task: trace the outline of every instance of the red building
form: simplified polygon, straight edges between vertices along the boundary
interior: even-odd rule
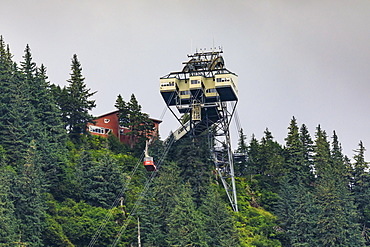
[[[91,134],[106,137],[111,133],[119,139],[121,143],[131,144],[130,143],[130,137],[126,134],[131,131],[129,129],[125,127],[121,127],[119,124],[118,117],[118,110],[112,112],[104,114],[95,118],[95,124],[88,123],[88,129]],[[153,121],[154,127],[153,136],[158,136],[159,130],[159,125],[162,121],[151,118],[149,119]]]

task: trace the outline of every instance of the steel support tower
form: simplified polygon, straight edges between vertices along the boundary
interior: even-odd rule
[[[234,167],[233,152],[231,146],[230,133],[229,128],[238,100],[238,78],[236,74],[225,68],[221,50],[217,51],[214,50],[210,51],[197,52],[191,55],[188,55],[189,61],[182,63],[185,64],[182,71],[176,72],[172,72],[160,78],[160,92],[166,104],[181,125],[173,134],[176,141],[187,135],[195,137],[207,131],[210,145],[210,149],[217,173],[223,184],[232,207],[234,211],[238,211],[234,171]],[[171,108],[177,108],[177,113]]]

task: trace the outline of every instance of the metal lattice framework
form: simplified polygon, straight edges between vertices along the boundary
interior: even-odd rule
[[[231,144],[229,128],[231,120],[235,111],[238,99],[237,79],[237,75],[226,69],[223,57],[221,55],[222,51],[210,51],[188,55],[189,61],[184,63],[183,70],[178,72],[172,72],[160,78],[160,89],[162,96],[171,112],[182,126],[173,133],[176,140],[189,135],[194,138],[208,130],[210,148],[217,173],[222,182],[234,211],[238,211],[235,181],[234,174],[233,155]],[[170,107],[176,107],[180,115],[179,117]]]

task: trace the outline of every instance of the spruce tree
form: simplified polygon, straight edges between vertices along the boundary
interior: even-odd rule
[[[118,114],[120,125],[129,129],[129,131],[127,134],[130,138],[130,147],[138,146],[142,150],[145,146],[145,141],[151,138],[149,135],[152,130],[153,132],[154,124],[149,118],[149,115],[145,113],[141,112],[141,106],[138,102],[134,94],[132,94],[129,102],[124,101],[121,95],[118,95],[115,106],[119,110]]]
[[[364,242],[361,237],[359,228],[357,222],[357,213],[353,202],[353,198],[350,193],[348,187],[348,182],[346,178],[346,171],[343,157],[338,139],[334,131],[333,140],[331,151],[325,132],[319,126],[316,133],[315,150],[316,154],[314,158],[315,164],[317,168],[318,176],[315,189],[315,193],[317,200],[317,223],[314,231],[316,244],[322,246],[363,246]]]
[[[219,193],[217,188],[213,185],[209,187],[207,194],[203,199],[203,202],[199,210],[202,214],[202,220],[204,227],[205,232],[207,236],[207,242],[209,246],[239,246],[239,243],[237,234],[233,219],[230,211],[228,210],[226,205]]]
[[[209,157],[211,157],[210,151],[209,149],[207,135],[200,135],[193,139],[191,138],[183,138],[176,142],[172,147],[172,152],[168,156],[170,160],[176,162],[180,171],[180,176],[183,180],[185,182],[189,183],[193,191],[194,201],[198,207],[201,203],[201,199],[207,194],[207,190],[209,186],[210,181],[210,177],[212,177],[212,170],[214,169],[214,165]]]
[[[281,146],[278,142],[274,141],[274,137],[273,137],[271,132],[266,128],[264,137],[261,140],[261,151],[260,156],[262,165],[264,166],[264,170],[263,174],[271,177],[271,182],[278,184],[280,176],[286,172],[286,168],[284,166],[284,161],[283,150]]]
[[[14,204],[12,198],[13,198],[11,189],[14,183],[14,178],[16,174],[13,168],[6,165],[6,159],[5,150],[0,145],[0,224],[1,228],[0,235],[0,246],[10,245],[10,243],[15,243],[18,239],[18,228],[19,222],[16,218],[14,212],[15,211]]]
[[[66,162],[65,156],[66,150],[65,146],[66,136],[66,132],[63,126],[60,114],[50,88],[51,88],[50,83],[47,81],[46,68],[43,64],[40,68],[37,68],[35,63],[32,61],[31,48],[27,45],[25,50],[24,61],[21,63],[24,82],[29,88],[28,93],[29,101],[34,110],[35,121],[38,126],[38,128],[32,131],[38,131],[38,134],[34,136],[39,154],[39,160],[37,161],[42,167],[45,177],[45,184],[49,187],[50,191],[54,193],[56,197],[61,197],[61,184],[65,176],[63,167]]]
[[[169,246],[209,246],[207,243],[207,238],[203,223],[201,220],[201,214],[197,211],[194,203],[191,196],[192,192],[188,184],[180,186],[180,193],[173,196],[173,200],[175,201],[175,204],[171,211],[169,216],[166,221],[168,225],[169,230],[166,238]]]
[[[46,208],[44,194],[46,191],[44,187],[44,182],[41,175],[41,167],[35,162],[37,159],[37,153],[35,143],[31,141],[22,165],[18,169],[18,175],[12,192],[14,196],[15,206],[15,215],[20,221],[19,229],[20,233],[20,241],[25,243],[29,246],[43,246],[43,239],[42,235],[45,228],[45,214]]]
[[[259,151],[260,147],[257,139],[256,139],[254,134],[253,134],[249,143],[247,151],[248,155],[247,162],[247,172],[249,180],[251,180],[253,176],[257,174],[261,174],[263,172],[260,170],[259,161]]]
[[[296,120],[293,116],[290,124],[287,138],[285,139],[286,143],[286,149],[285,147],[287,157],[285,161],[288,167],[287,173],[291,178],[291,180],[298,176],[301,178],[301,181],[306,181],[306,184],[309,184],[310,180],[308,178],[310,173],[310,169],[309,163],[305,162],[305,154],[306,156],[304,145],[301,139]]]
[[[264,207],[267,209],[271,209],[278,200],[278,193],[283,176],[286,173],[287,169],[284,162],[284,151],[280,144],[276,142],[273,138],[272,134],[267,128],[260,142],[255,151],[256,153],[249,157],[249,159],[254,159],[254,163],[253,166],[256,167],[258,175],[254,177],[252,186],[256,192],[260,193],[259,202]]]
[[[280,199],[274,209],[274,213],[278,216],[281,223],[281,227],[285,230],[290,246],[315,246],[313,230],[316,225],[316,214],[315,199],[313,194],[305,185],[301,177],[297,177],[296,181],[292,182],[291,178],[285,177],[282,182],[282,185],[279,194]]]
[[[2,40],[0,43],[0,86],[2,93],[0,100],[0,121],[1,125],[0,134],[0,143],[6,151],[9,163],[16,166],[23,158],[30,142],[36,137],[37,126],[34,113],[34,109],[30,103],[29,97],[29,85],[24,82],[24,77],[15,63],[11,60],[12,56],[10,52],[9,47],[5,48],[5,44]]]
[[[305,149],[297,125],[296,119],[293,117],[288,128],[289,132],[286,138],[286,160],[287,172],[284,177],[279,194],[280,199],[274,211],[279,217],[282,223],[282,226],[286,231],[292,246],[312,246],[313,242],[312,230],[314,226],[315,220],[314,198],[312,193],[310,191],[309,186],[311,179],[310,163],[306,162],[305,155]]]
[[[369,163],[365,161],[365,152],[366,150],[361,140],[356,150],[354,150],[355,154],[353,158],[354,159],[351,188],[359,216],[359,222],[361,230],[367,245],[370,245],[370,233],[369,235],[370,227],[370,175],[368,170],[369,166],[368,165]]]
[[[92,166],[87,167],[84,180],[84,199],[88,203],[93,206],[101,207],[109,209],[115,200],[120,191],[123,186],[123,182],[122,173],[119,168],[116,161],[112,157],[111,153],[105,153],[94,162]]]
[[[140,217],[142,233],[142,238],[143,244],[150,246],[168,246],[166,240],[171,228],[168,224],[168,220],[173,209],[177,203],[174,199],[175,196],[180,194],[180,189],[181,181],[179,175],[179,170],[174,163],[167,163],[158,170],[158,177],[153,181],[153,185],[149,189],[149,194],[144,198],[140,212]]]
[[[313,142],[310,134],[306,125],[302,123],[300,130],[299,137],[302,144],[303,153],[304,159],[303,158],[304,165],[309,171],[307,175],[307,180],[305,181],[306,185],[312,185],[314,180],[313,165]]]
[[[238,150],[234,151],[240,155],[240,159],[234,159],[235,162],[234,163],[235,175],[238,176],[246,176],[248,172],[247,161],[246,156],[248,148],[247,145],[246,141],[246,137],[243,132],[243,131],[242,127],[239,132],[238,148],[236,149]]]
[[[66,121],[67,129],[72,139],[78,142],[80,139],[80,134],[87,134],[87,129],[86,127],[88,123],[93,123],[93,116],[89,112],[96,106],[95,101],[90,99],[96,92],[91,92],[91,89],[88,89],[85,83],[85,79],[82,74],[82,69],[81,64],[78,59],[75,53],[72,58],[70,79],[66,80],[69,84],[65,89],[65,93],[62,89],[61,93],[61,97],[66,97],[66,99],[61,99],[62,103],[67,102],[69,103],[65,104],[60,104],[62,112]]]

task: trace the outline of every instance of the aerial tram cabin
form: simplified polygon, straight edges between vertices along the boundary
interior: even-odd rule
[[[143,164],[147,171],[155,171],[157,168],[155,164],[154,165],[153,157],[149,156],[148,151],[148,147],[150,142],[147,140],[146,142],[146,146],[144,151],[144,155],[145,155]]]
[[[145,167],[147,171],[155,171],[156,169],[156,165],[154,164],[153,157],[147,156],[149,157],[144,157],[144,167]]]

